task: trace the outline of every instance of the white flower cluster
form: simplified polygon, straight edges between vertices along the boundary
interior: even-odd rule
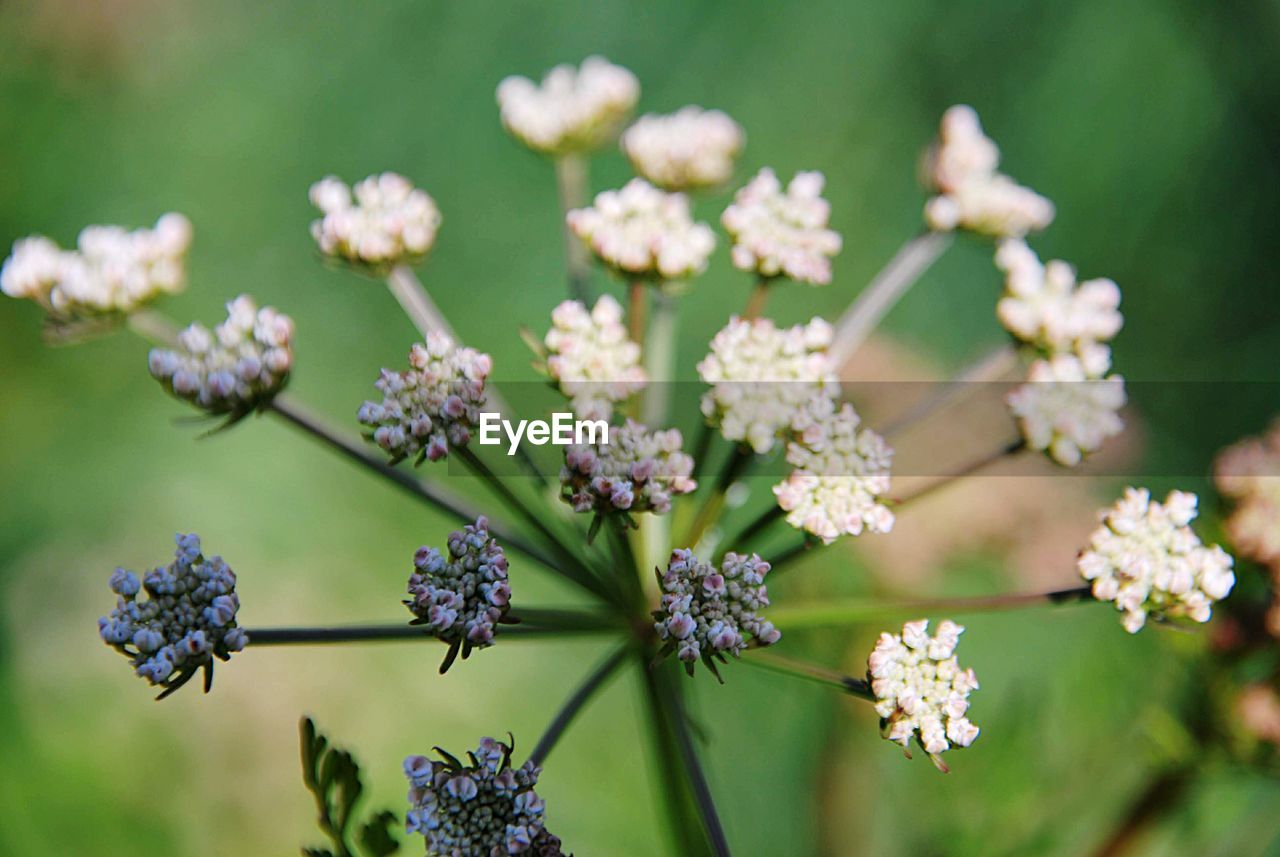
[[[670,511],[672,497],[692,492],[698,485],[691,477],[694,464],[692,457],[681,451],[682,436],[679,430],[652,431],[629,418],[623,426],[610,427],[609,443],[572,445],[565,448],[565,463],[560,472],[561,498],[579,513],[593,512],[602,515],[612,512],[665,514]]]
[[[612,140],[633,110],[639,97],[639,82],[631,72],[598,56],[590,56],[576,69],[570,64],[558,65],[545,75],[540,85],[522,76],[508,76],[499,85],[496,93],[503,125],[515,137],[533,150],[550,155],[589,151],[600,147]]]
[[[959,228],[994,237],[1017,237],[1046,228],[1055,216],[1054,206],[1049,200],[998,172],[999,151],[994,142],[983,133],[977,114],[970,106],[958,105],[946,110],[942,119],[939,139],[928,154],[928,171],[931,184],[938,195],[927,201],[925,219],[932,230],[949,231]]]
[[[101,638],[130,659],[138,675],[170,691],[177,688],[201,668],[211,669],[214,656],[224,661],[247,645],[247,635],[235,620],[239,605],[235,574],[220,557],[204,557],[198,535],[178,534],[174,561],[169,566],[152,570],[139,579],[135,574],[120,567],[110,577],[110,587],[119,597],[112,613],[98,620]]]
[[[487,518],[481,516],[472,524],[450,534],[447,540],[447,557],[435,548],[423,546],[416,552],[414,560],[415,571],[408,580],[409,599],[404,602],[416,618],[412,624],[423,625],[437,638],[451,645],[444,672],[460,646],[465,660],[473,649],[491,646],[497,628],[509,611],[511,594],[504,551],[489,534]]]
[[[766,278],[785,276],[797,282],[823,286],[831,281],[831,259],[842,249],[841,235],[828,227],[830,204],[821,196],[825,181],[823,174],[815,171],[796,173],[784,192],[780,182],[772,169],[764,168],[746,185],[736,193],[734,201],[722,214],[722,223],[733,239],[732,262],[739,270],[755,272]]]
[[[840,535],[859,535],[865,530],[876,533],[888,533],[893,527],[894,515],[880,500],[889,491],[892,450],[880,435],[860,426],[860,418],[848,402],[838,409],[834,401],[826,396],[817,396],[797,414],[792,424],[796,437],[787,446],[786,461],[795,468],[785,480],[773,488],[779,505],[787,513],[786,522],[831,544]]]
[[[743,147],[745,138],[742,128],[726,114],[718,110],[706,110],[691,104],[670,115],[644,115],[622,134],[621,146],[637,173],[657,186],[670,190],[689,190],[716,186],[726,182],[732,175],[735,161]]]
[[[603,295],[589,312],[581,302],[571,300],[562,302],[551,313],[552,326],[543,340],[547,350],[546,369],[561,393],[571,400],[574,412],[581,419],[610,419],[615,404],[622,402],[646,386],[646,374],[640,364],[641,347],[629,339],[621,305],[611,296]]]
[[[935,755],[954,747],[967,747],[976,739],[980,730],[966,717],[970,692],[979,687],[973,669],[960,669],[954,653],[963,627],[948,620],[940,622],[935,636],[928,635],[928,620],[919,620],[904,624],[901,635],[882,633],[868,660],[868,673],[884,736],[906,748],[913,736],[928,754]]]
[[[486,736],[469,756],[469,765],[437,748],[443,761],[434,761],[424,756],[409,756],[403,765],[411,786],[408,796],[411,807],[407,814],[407,832],[424,835],[428,857],[496,857],[507,854],[526,854],[532,857],[561,857],[560,841],[546,830],[544,819],[545,802],[534,791],[541,769],[530,761],[517,768],[511,766],[512,746]]]
[[[715,244],[715,234],[707,224],[693,221],[688,198],[682,194],[663,191],[636,177],[619,190],[604,191],[596,196],[593,206],[570,211],[567,216],[567,224],[601,261],[626,275],[674,280],[687,278],[703,272]]]
[[[1131,633],[1137,633],[1149,617],[1161,620],[1182,617],[1205,623],[1211,616],[1211,604],[1227,596],[1234,584],[1233,559],[1218,546],[1205,547],[1188,525],[1198,515],[1196,494],[1172,490],[1163,504],[1152,501],[1148,490],[1128,488],[1120,501],[1100,514],[1102,524],[1091,536],[1090,546],[1081,553],[1076,566],[1084,579],[1092,582],[1092,592],[1098,600],[1111,601],[1124,613],[1123,626]]]
[[[10,297],[34,300],[57,321],[72,322],[131,312],[161,296],[181,291],[185,284],[185,263],[192,236],[191,223],[181,214],[167,213],[158,220],[154,228],[130,231],[118,226],[88,226],[79,233],[76,250],[64,250],[47,237],[35,236],[16,241],[12,254],[0,269],[0,290]]]
[[[368,177],[351,187],[332,175],[312,185],[309,195],[312,204],[322,212],[322,217],[311,224],[311,232],[322,254],[331,258],[381,271],[401,263],[411,263],[424,257],[433,247],[442,217],[433,199],[424,191],[414,187],[409,179],[391,172]]]
[[[1047,354],[1074,353],[1080,357],[1091,377],[1100,377],[1109,369],[1110,355],[1107,345],[1124,324],[1119,308],[1121,292],[1113,280],[1102,278],[1077,283],[1075,269],[1057,259],[1044,264],[1022,239],[1011,239],[1000,242],[995,258],[996,266],[1006,274],[1005,294],[997,304],[997,316],[1006,329],[1019,340]]]
[[[192,324],[178,335],[178,350],[155,348],[149,354],[150,373],[171,393],[212,414],[243,415],[263,405],[286,385],[293,360],[292,343],[294,325],[290,317],[269,307],[259,309],[250,297],[242,295],[227,304],[228,318],[211,332],[200,324]]]
[[[1056,463],[1069,467],[1079,464],[1087,454],[1097,451],[1106,439],[1120,433],[1125,425],[1118,412],[1126,403],[1124,380],[1119,374],[1098,378],[1090,375],[1079,357],[1064,352],[1047,360],[1037,359],[1029,369],[1028,381],[1011,391],[1005,399],[1029,448],[1044,452]]]
[[[701,410],[708,421],[719,429],[727,440],[749,444],[757,454],[770,451],[779,438],[785,437],[798,410],[817,394],[835,396],[836,386],[835,370],[826,352],[832,341],[832,327],[816,316],[809,323],[779,330],[770,319],[744,320],[735,316],[711,341],[711,351],[697,366],[701,380],[713,387],[701,398]]]
[[[466,347],[457,348],[448,336],[438,331],[429,331],[425,343],[413,344],[409,355],[410,369],[400,373],[384,368],[375,386],[383,395],[382,402],[366,401],[357,413],[359,422],[371,429],[370,439],[392,456],[393,463],[417,454],[416,464],[424,460],[436,461],[448,456],[449,446],[466,446],[478,424],[480,408],[485,404],[485,384],[493,363],[489,355]]]
[[[691,675],[699,659],[719,677],[714,657],[724,664],[726,655],[737,656],[749,646],[767,646],[777,642],[781,634],[771,623],[758,615],[758,611],[770,605],[764,579],[771,566],[757,555],[726,554],[719,569],[696,558],[690,550],[678,549],[672,552],[667,571],[663,574],[660,607],[653,614],[656,632],[664,644],[663,653],[676,655],[685,665],[686,671]]]
[[[1215,461],[1214,470],[1215,485],[1222,494],[1234,501],[1234,508],[1225,523],[1232,545],[1240,554],[1272,568],[1276,573],[1280,573],[1280,421],[1276,421],[1263,436],[1246,439],[1223,451]],[[1280,613],[1275,620],[1280,623]]]

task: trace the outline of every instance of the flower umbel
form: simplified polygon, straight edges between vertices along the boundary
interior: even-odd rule
[[[366,401],[359,410],[358,420],[371,430],[369,438],[388,453],[394,463],[416,455],[418,465],[424,460],[436,461],[448,456],[449,447],[466,446],[478,424],[480,410],[485,402],[485,383],[493,364],[490,356],[470,348],[458,348],[446,334],[431,330],[425,342],[413,345],[409,355],[410,369],[400,373],[384,368],[375,386],[383,395],[382,402]]]
[[[603,263],[628,276],[675,280],[688,278],[704,271],[715,244],[714,233],[707,224],[693,221],[688,200],[683,194],[662,191],[637,177],[618,190],[604,191],[596,196],[593,206],[570,211],[567,216],[568,225]]]
[[[1118,375],[1091,377],[1080,358],[1065,352],[1047,360],[1035,360],[1029,369],[1027,381],[1009,393],[1006,400],[1028,448],[1046,453],[1057,465],[1075,467],[1089,454],[1097,451],[1107,439],[1120,433],[1125,425],[1118,412],[1126,403],[1124,379]]]
[[[1200,623],[1209,621],[1212,603],[1226,597],[1235,583],[1232,558],[1217,546],[1205,547],[1188,524],[1196,517],[1198,497],[1189,492],[1171,491],[1163,504],[1152,501],[1148,490],[1128,488],[1120,501],[1100,514],[1102,523],[1076,563],[1082,578],[1092,582],[1093,595],[1101,601],[1114,601],[1116,608],[1124,613],[1123,626],[1132,634],[1141,629],[1149,617],[1161,621],[1184,617]]]
[[[659,187],[674,191],[693,190],[722,184],[732,176],[735,161],[744,144],[744,134],[741,127],[726,114],[718,110],[706,110],[691,104],[670,115],[644,115],[622,134],[621,146],[638,174]]]
[[[235,620],[240,604],[236,591],[236,575],[219,556],[204,557],[198,535],[177,535],[175,559],[169,566],[146,573],[140,582],[136,574],[119,567],[112,575],[109,584],[118,597],[116,609],[98,620],[101,639],[131,660],[137,674],[163,689],[161,698],[177,690],[199,670],[204,669],[206,693],[211,685],[213,659],[229,660],[231,653],[243,650],[248,637]]]
[[[629,418],[624,425],[610,427],[609,443],[577,444],[566,447],[564,464],[560,473],[562,499],[580,513],[593,512],[600,516],[611,514],[629,515],[642,512],[664,514],[670,511],[672,497],[692,492],[698,485],[691,477],[694,463],[690,456],[681,451],[683,439],[679,429],[653,431]]]
[[[0,272],[0,290],[11,297],[31,299],[42,306],[56,324],[68,324],[118,316],[131,313],[162,295],[180,292],[185,284],[185,260],[193,236],[190,222],[181,214],[171,213],[163,215],[153,228],[129,231],[119,226],[88,226],[79,233],[76,250],[62,250],[52,240],[39,236],[18,240]]]
[[[1275,421],[1262,437],[1248,438],[1230,447],[1219,454],[1214,464],[1214,482],[1220,492],[1235,501],[1235,507],[1225,522],[1231,543],[1241,554],[1260,563],[1280,569],[1280,421]]]
[[[511,766],[512,745],[487,737],[482,739],[477,749],[467,754],[467,764],[436,747],[441,762],[422,756],[408,756],[403,766],[411,785],[408,797],[411,807],[407,815],[406,832],[424,835],[428,857],[494,857],[505,854],[524,854],[554,857],[561,855],[558,839],[545,830],[544,803],[534,790],[541,769],[531,761],[519,767]]]
[[[786,437],[797,411],[816,395],[835,396],[837,379],[826,351],[832,340],[832,327],[817,316],[807,324],[779,330],[770,319],[745,320],[735,317],[712,339],[710,353],[696,366],[702,380],[713,387],[701,398],[701,409],[708,422],[718,427],[727,440],[748,444],[756,453],[767,453],[780,438]]]
[[[892,450],[879,434],[860,426],[860,419],[850,403],[838,408],[830,397],[819,395],[799,412],[791,426],[797,437],[787,445],[787,461],[796,469],[773,489],[780,507],[787,512],[787,522],[829,544],[842,535],[858,535],[865,531],[887,534],[892,528],[895,516],[879,499],[889,492]]]
[[[311,223],[311,232],[321,252],[328,257],[381,272],[395,265],[418,261],[432,249],[441,220],[441,215],[433,199],[402,176],[388,171],[378,175],[369,176],[352,187],[332,175],[311,186],[310,200],[322,213],[322,218]]]
[[[932,757],[953,747],[967,747],[976,739],[980,730],[966,717],[969,693],[979,687],[973,669],[960,669],[954,653],[963,627],[948,620],[940,622],[935,636],[928,635],[928,620],[906,622],[900,635],[883,632],[868,660],[868,674],[885,738],[907,747],[913,737]]]
[[[461,530],[452,532],[447,539],[447,556],[434,548],[423,546],[416,552],[414,560],[415,571],[408,580],[409,599],[404,602],[416,618],[411,624],[423,625],[435,636],[451,646],[439,671],[446,672],[460,651],[464,661],[472,650],[492,646],[498,624],[506,622],[511,597],[505,553],[488,532],[488,520],[482,516]]]
[[[499,84],[496,95],[504,128],[529,148],[544,154],[554,155],[595,150],[611,141],[634,108],[639,96],[639,83],[631,72],[598,56],[592,56],[583,61],[579,69],[568,64],[558,65],[546,74],[540,85],[522,76],[509,76]]]
[[[582,419],[610,419],[614,406],[645,387],[646,375],[640,364],[641,346],[629,339],[620,304],[611,296],[603,295],[589,312],[580,301],[563,301],[552,312],[552,326],[543,341],[547,350],[546,369],[561,393],[571,400],[574,413]]]
[[[269,402],[287,383],[293,362],[292,343],[294,324],[289,317],[270,307],[260,308],[245,294],[227,304],[228,318],[211,332],[201,324],[193,324],[179,334],[177,350],[156,348],[149,353],[149,367],[152,375],[172,394],[214,415],[230,414],[233,419],[243,416]]]
[[[821,196],[825,180],[823,174],[815,171],[797,173],[784,191],[774,171],[765,167],[745,186],[736,193],[734,201],[722,214],[722,223],[733,239],[732,262],[740,270],[753,271],[766,278],[785,276],[797,282],[826,286],[831,280],[831,259],[840,251],[842,244],[840,235],[828,227],[830,204]]]
[[[994,142],[984,134],[976,112],[970,106],[958,105],[947,110],[942,119],[939,138],[927,155],[926,164],[929,182],[937,195],[926,204],[925,217],[931,229],[945,231],[961,228],[992,237],[1019,237],[1029,232],[1042,230],[1052,222],[1055,214],[1054,206],[1049,200],[998,172],[999,151]]]
[[[697,662],[701,661],[720,679],[716,661],[727,663],[726,655],[739,656],[747,647],[773,645],[782,635],[771,623],[759,616],[757,612],[770,604],[764,579],[771,566],[757,555],[726,554],[719,569],[709,563],[700,561],[687,549],[678,549],[672,552],[666,572],[661,577],[662,594],[659,609],[653,612],[655,630],[663,644],[662,653],[676,655],[684,664],[687,673],[692,676]]]

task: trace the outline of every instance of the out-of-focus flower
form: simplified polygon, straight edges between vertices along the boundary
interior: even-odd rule
[[[1232,546],[1243,556],[1263,564],[1275,566],[1280,563],[1280,420],[1277,420],[1263,436],[1243,440],[1220,453],[1214,463],[1214,477],[1216,488],[1236,503],[1225,523]]]
[[[97,621],[102,640],[130,659],[137,675],[170,693],[190,679],[199,668],[206,670],[206,690],[211,680],[213,659],[229,660],[230,655],[243,649],[248,637],[235,619],[239,608],[235,574],[220,557],[203,556],[199,536],[178,534],[174,561],[169,566],[146,573],[140,581],[136,574],[119,567],[111,576],[110,587],[118,596],[116,609]]]
[[[432,249],[441,221],[441,215],[434,201],[425,191],[415,188],[408,179],[391,171],[367,177],[352,188],[336,177],[329,176],[314,184],[310,190],[310,200],[323,216],[311,223],[311,232],[322,254],[328,257],[381,272],[395,265],[418,261]]]
[[[970,106],[958,105],[947,110],[942,119],[939,138],[927,155],[927,173],[932,188],[938,195],[927,201],[925,219],[932,230],[945,231],[961,228],[992,237],[1019,237],[1029,232],[1042,230],[1051,223],[1055,214],[1054,206],[1049,200],[998,172],[999,150],[983,132],[977,114]]]
[[[249,296],[241,295],[227,305],[228,318],[211,332],[198,323],[186,328],[179,336],[177,350],[156,348],[149,353],[150,372],[169,392],[212,414],[244,415],[270,401],[287,383],[293,360],[292,350],[293,320],[271,307],[259,308]]]
[[[940,622],[935,636],[928,635],[928,620],[906,622],[900,635],[882,633],[868,660],[868,675],[876,701],[875,707],[882,720],[882,735],[906,748],[913,736],[928,754],[935,755],[954,747],[967,747],[976,739],[980,730],[967,717],[969,693],[979,687],[973,669],[960,669],[954,653],[963,627],[948,620]]]
[[[678,549],[672,552],[668,567],[662,578],[662,595],[659,609],[654,612],[655,626],[665,654],[674,654],[684,663],[686,671],[692,676],[696,662],[701,661],[719,677],[715,659],[726,663],[726,655],[737,656],[748,647],[773,645],[782,635],[773,625],[757,613],[770,604],[764,579],[771,566],[757,555],[726,554],[719,568],[697,559],[689,549]]]
[[[558,65],[546,74],[540,85],[522,76],[508,76],[499,85],[496,92],[502,122],[507,131],[531,149],[551,156],[593,150],[610,143],[631,113],[639,97],[639,82],[631,72],[598,56],[587,57],[578,69],[568,64]]]
[[[744,320],[735,316],[712,340],[710,353],[696,366],[702,380],[713,387],[701,398],[701,410],[710,423],[718,427],[727,440],[749,444],[757,454],[768,452],[780,438],[786,437],[796,413],[816,395],[834,396],[837,390],[835,371],[826,351],[832,340],[832,327],[817,316],[808,323],[781,330],[769,319]]]
[[[621,146],[638,174],[659,187],[675,191],[689,190],[720,185],[732,176],[735,161],[744,144],[744,134],[740,126],[720,110],[705,110],[696,106],[687,106],[670,115],[644,115],[622,134]]]
[[[774,171],[765,167],[746,185],[736,193],[734,201],[722,214],[722,223],[733,239],[732,260],[737,269],[755,272],[766,278],[785,276],[795,281],[817,285],[827,285],[831,279],[831,259],[842,249],[841,235],[828,227],[830,204],[821,196],[825,180],[821,172],[798,172],[784,191]]]
[[[1258,683],[1244,687],[1237,698],[1236,707],[1239,720],[1244,729],[1256,739],[1280,746],[1280,698],[1275,689],[1265,684]]]
[[[715,245],[715,235],[707,224],[693,221],[688,199],[682,194],[663,191],[638,178],[630,180],[622,189],[605,191],[596,196],[593,206],[570,211],[566,217],[569,227],[603,263],[630,277],[654,277],[667,280],[684,279],[701,273],[707,267],[707,260]]]
[[[1114,602],[1117,609],[1124,612],[1123,627],[1135,634],[1150,617],[1160,620],[1186,617],[1198,622],[1209,621],[1212,603],[1226,597],[1235,583],[1232,558],[1218,546],[1205,547],[1188,524],[1197,516],[1197,495],[1173,490],[1162,504],[1151,500],[1149,490],[1127,488],[1122,499],[1099,515],[1103,524],[1092,534],[1090,546],[1081,553],[1076,565],[1083,578],[1092,582],[1093,595],[1100,600]]]
[[[447,556],[434,548],[423,546],[416,552],[414,560],[415,571],[408,580],[409,599],[404,602],[416,618],[412,624],[423,625],[436,637],[450,644],[450,650],[440,671],[446,671],[460,649],[464,660],[473,649],[491,646],[498,626],[509,612],[511,594],[504,551],[489,534],[487,519],[482,516],[461,530],[452,532],[447,539]]]
[[[645,387],[646,375],[640,364],[641,347],[629,339],[621,306],[610,295],[600,297],[589,312],[581,302],[571,300],[562,302],[552,312],[552,327],[543,339],[547,350],[546,369],[561,393],[570,399],[575,414],[582,419],[610,419],[614,406]]]
[[[192,238],[192,224],[181,214],[171,213],[163,215],[153,228],[128,231],[118,226],[88,226],[79,233],[76,250],[62,250],[52,240],[39,236],[18,240],[0,272],[0,290],[11,297],[30,299],[44,307],[54,321],[66,324],[131,313],[162,295],[180,292],[185,284],[185,261]]]
[[[1119,433],[1125,424],[1117,412],[1126,404],[1124,381],[1118,374],[1099,378],[1090,375],[1079,358],[1072,354],[1060,354],[1047,360],[1036,360],[1029,369],[1027,381],[1008,394],[1006,401],[1029,448],[1046,454],[1058,464],[1069,467],[1078,465],[1087,454],[1097,451],[1106,439]]]
[[[1123,325],[1123,318],[1118,309],[1121,297],[1119,287],[1109,279],[1093,279],[1077,284],[1075,270],[1065,262],[1053,260],[1043,265],[1034,252],[1020,238],[1001,241],[995,257],[996,264],[1006,275],[1006,292],[997,305],[997,316],[1008,331],[1020,340],[1050,355],[1073,351],[1082,358],[1090,375],[1097,378],[1106,368],[1098,365],[1109,356],[1106,347],[1099,347],[1113,338]]]
[[[384,368],[375,386],[383,395],[382,402],[366,401],[359,410],[358,420],[371,430],[370,439],[390,455],[394,463],[417,454],[416,464],[424,460],[436,461],[448,456],[449,446],[466,446],[478,424],[480,410],[486,401],[485,384],[493,363],[490,356],[470,348],[456,347],[448,336],[438,331],[430,331],[424,344],[414,344],[409,355],[410,369],[400,373]]]
[[[597,514],[650,512],[664,514],[670,511],[672,497],[692,492],[698,485],[691,477],[694,461],[689,455],[681,451],[682,437],[679,430],[652,431],[629,418],[624,425],[609,427],[608,443],[575,444],[565,448],[565,463],[560,473],[562,499],[580,513],[593,512]]]
[[[545,805],[534,789],[541,769],[530,760],[518,768],[511,765],[512,746],[489,737],[482,738],[477,749],[467,754],[468,765],[437,748],[441,762],[422,756],[408,756],[403,766],[410,785],[406,832],[424,835],[428,857],[493,857],[506,854],[526,854],[535,857],[561,857],[560,841],[546,830],[544,817]]]
[[[797,437],[787,445],[787,461],[796,469],[773,490],[789,524],[810,533],[828,544],[841,535],[859,535],[865,530],[877,533],[889,533],[894,523],[894,515],[879,499],[889,492],[892,450],[880,435],[860,426],[860,420],[850,403],[838,408],[829,396],[817,396],[797,414],[791,426]]]

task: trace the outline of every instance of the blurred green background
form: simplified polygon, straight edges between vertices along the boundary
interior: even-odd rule
[[[1127,325],[1116,343],[1116,367],[1131,380],[1278,381],[1280,244],[1280,4],[1273,2],[805,2],[359,3],[21,0],[0,4],[0,247],[35,231],[69,245],[85,223],[151,224],[164,210],[184,211],[196,225],[188,291],[164,307],[178,319],[220,320],[221,304],[243,290],[292,314],[299,326],[295,395],[349,427],[380,365],[399,366],[414,331],[381,287],[320,265],[309,236],[308,185],[329,172],[351,180],[388,168],[408,175],[438,200],[445,222],[424,278],[462,336],[495,354],[498,378],[532,380],[517,325],[540,329],[565,286],[551,167],[502,133],[492,92],[499,79],[599,52],[640,76],[643,112],[696,103],[729,111],[749,133],[741,171],[823,169],[845,247],[831,288],[796,291],[772,307],[781,322],[838,312],[921,221],[915,162],[948,104],[971,102],[1004,152],[1004,169],[1057,202],[1059,218],[1034,246],[1122,284]],[[95,618],[110,609],[109,570],[165,563],[174,531],[195,530],[239,572],[245,625],[395,620],[412,550],[441,540],[449,524],[269,419],[200,443],[145,370],[145,346],[125,333],[72,348],[45,348],[36,306],[0,302],[0,854],[283,855],[318,839],[296,764],[295,720],[306,711],[364,762],[375,799],[403,812],[402,756],[439,744],[456,751],[511,729],[526,749],[604,644],[513,642],[438,677],[436,648],[395,645],[248,652],[220,671],[211,697],[189,689],[160,705],[97,636]],[[879,740],[870,707],[746,668],[732,668],[725,688],[698,681],[696,714],[712,736],[705,753],[730,839],[740,854],[1086,854],[1104,840],[1128,801],[1170,754],[1180,712],[1199,698],[1194,663],[1202,638],[1149,632],[1129,639],[1107,609],[970,617],[962,655],[983,681],[972,712],[984,735],[944,776]],[[634,676],[598,698],[552,757],[542,782],[553,828],[579,855],[664,854]],[[918,355],[952,366],[1002,341],[991,311],[999,286],[987,246],[962,240],[888,319],[888,330]],[[1160,820],[1146,854],[1277,854],[1280,784],[1225,762],[1210,762],[1183,804]],[[1219,445],[1260,428],[1275,402],[1223,408],[1209,385],[1135,404],[1147,416],[1146,465],[1155,473],[1203,474]],[[723,248],[684,302],[682,378],[748,287]],[[1021,579],[993,542],[949,559],[930,591],[1007,590]],[[863,586],[867,569],[846,549],[827,565],[787,581],[774,600]],[[855,669],[878,626],[843,634],[796,634],[789,651]],[[549,604],[571,596],[534,570],[514,567],[519,598]],[[625,181],[626,161],[609,151],[592,166],[595,190]],[[728,197],[700,199],[702,217],[715,219]],[[1105,479],[1087,486],[1103,499],[1118,487]],[[907,517],[889,539],[913,539]]]

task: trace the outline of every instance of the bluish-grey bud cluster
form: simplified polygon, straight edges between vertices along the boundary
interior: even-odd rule
[[[560,475],[562,498],[579,513],[648,512],[664,514],[671,510],[671,497],[692,492],[698,485],[691,477],[694,464],[692,457],[681,451],[682,436],[679,430],[652,431],[628,418],[624,426],[611,426],[608,443],[584,444],[567,447]]]
[[[204,557],[199,537],[194,534],[178,534],[174,563],[147,573],[141,580],[132,572],[118,567],[110,579],[110,587],[118,596],[117,606],[109,615],[98,619],[102,640],[131,659],[138,675],[170,692],[191,678],[198,669],[206,669],[206,687],[211,679],[212,658],[228,660],[231,653],[242,650],[247,642],[247,634],[235,621],[240,602],[235,591],[236,576],[221,557]]]
[[[468,753],[468,765],[437,748],[442,760],[436,761],[423,756],[409,756],[403,765],[411,786],[408,799],[412,807],[407,814],[407,831],[425,836],[428,857],[496,857],[513,854],[561,857],[560,841],[544,827],[544,803],[534,790],[541,769],[530,761],[517,768],[511,766],[512,746],[486,736],[475,751]]]
[[[503,550],[489,534],[487,518],[480,516],[474,523],[450,534],[447,541],[447,556],[434,548],[423,546],[417,552],[414,559],[415,570],[408,580],[409,599],[404,602],[416,617],[413,623],[426,626],[434,636],[451,645],[442,670],[446,670],[460,650],[464,659],[475,649],[491,646],[498,624],[503,622],[508,613],[511,594],[507,572],[508,563]]]
[[[653,613],[656,633],[664,643],[663,654],[675,653],[691,676],[699,659],[719,677],[714,658],[724,664],[727,653],[736,657],[747,647],[772,645],[781,637],[780,633],[770,622],[758,616],[758,611],[770,604],[764,580],[771,566],[755,554],[726,553],[719,569],[710,563],[698,560],[689,549],[678,549],[672,552],[667,571],[662,578],[662,595],[659,609]]]

